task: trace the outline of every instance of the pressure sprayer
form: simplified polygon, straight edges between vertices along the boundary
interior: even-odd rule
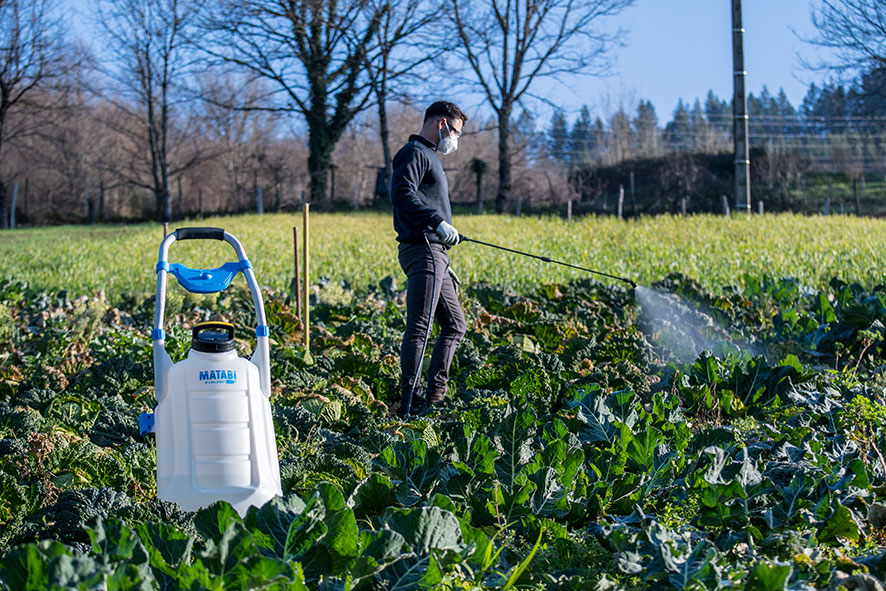
[[[630,284],[633,288],[637,288],[637,283],[630,279],[560,261],[554,260],[548,257],[524,252],[473,239],[459,233],[458,243],[470,242],[533,258],[550,263],[558,264],[625,282]],[[423,235],[431,255],[433,275],[433,286],[431,301],[436,301],[436,293],[437,275],[436,260],[433,255],[429,238],[431,232],[427,231]],[[414,393],[420,373],[421,363],[416,373],[410,386],[405,414],[411,414]],[[426,350],[433,322],[430,320],[424,338],[419,359],[423,358]],[[433,310],[430,317],[433,318]]]
[[[260,506],[276,495],[282,495],[278,459],[269,397],[271,385],[268,330],[261,293],[251,264],[238,240],[221,228],[178,228],[161,242],[157,267],[157,286],[154,321],[152,333],[156,406],[153,414],[143,414],[139,419],[141,433],[153,431],[156,437],[158,498],[176,503],[183,509],[192,511],[220,500],[228,501],[240,515],[244,515],[250,505]],[[199,323],[192,328],[192,346],[185,359],[174,364],[165,348],[164,315],[168,273],[174,275],[182,287],[192,293],[206,294],[220,292],[228,287],[238,272],[243,274],[251,291],[256,312],[256,347],[250,359],[240,358],[234,350],[234,325],[222,322]],[[233,246],[239,262],[229,262],[216,269],[194,269],[168,261],[168,250],[175,240],[222,240]]]

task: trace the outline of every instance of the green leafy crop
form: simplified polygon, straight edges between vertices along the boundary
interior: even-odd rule
[[[0,281],[0,321],[12,322],[12,330],[0,330],[0,588],[9,589],[786,589],[823,589],[881,580],[886,572],[886,492],[884,371],[886,292],[867,276],[844,280],[783,277],[779,264],[738,270],[695,261],[683,275],[656,263],[670,247],[650,245],[649,279],[662,277],[645,301],[661,304],[656,317],[635,290],[578,277],[531,272],[507,286],[493,280],[513,268],[495,258],[496,272],[460,291],[469,329],[453,360],[446,399],[419,416],[399,418],[399,345],[404,325],[404,298],[394,281],[324,281],[316,288],[309,354],[293,302],[278,288],[264,292],[272,329],[272,409],[284,495],[241,516],[224,502],[191,513],[156,498],[154,437],[138,435],[137,416],[154,405],[150,327],[153,302],[134,293],[109,301]],[[169,306],[169,351],[176,361],[187,352],[190,324],[215,312],[236,322],[240,352],[251,347],[252,298],[241,288],[214,298],[179,297]],[[572,241],[554,238],[525,246],[556,245],[565,259],[580,255]],[[565,234],[576,231],[592,249],[599,238],[584,227],[556,227]],[[644,233],[654,231],[634,223],[604,232]],[[738,231],[715,220],[692,220],[727,233]],[[627,262],[608,260],[615,273]]]

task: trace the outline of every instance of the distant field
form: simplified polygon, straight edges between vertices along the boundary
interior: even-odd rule
[[[608,218],[585,218],[570,222],[557,218],[524,218],[488,215],[457,217],[453,222],[464,235],[633,278],[647,284],[678,271],[712,288],[743,284],[743,275],[793,276],[815,288],[836,277],[870,286],[883,282],[886,259],[886,220],[843,216],[817,217],[782,215],[725,218],[717,216],[663,217],[624,221]],[[41,229],[19,229],[0,233],[0,278],[22,280],[47,289],[66,289],[73,293],[93,293],[103,288],[112,299],[124,293],[150,294],[154,288],[154,267],[163,230],[157,223],[128,226],[70,226]],[[402,285],[390,216],[377,213],[317,214],[311,215],[311,278],[345,279],[360,289],[390,274]],[[283,289],[291,282],[293,265],[292,226],[302,227],[301,213],[208,219],[171,225],[211,225],[224,227],[240,239],[252,261],[261,284]],[[467,243],[451,250],[452,267],[468,282],[484,280],[526,290],[545,282],[559,282],[582,276],[581,272]],[[178,243],[172,247],[169,260],[195,267],[214,267],[235,257],[226,243],[201,241]]]

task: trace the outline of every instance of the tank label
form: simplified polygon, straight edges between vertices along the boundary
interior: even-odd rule
[[[218,384],[220,383],[235,384],[237,379],[235,370],[228,370],[222,369],[220,370],[213,370],[201,371],[200,370],[198,380],[204,384]]]

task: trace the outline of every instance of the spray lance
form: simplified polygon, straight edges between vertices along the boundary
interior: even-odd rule
[[[485,246],[537,259],[544,262],[553,263],[573,268],[594,274],[618,280],[624,282],[629,283],[633,288],[637,288],[637,283],[630,279],[617,276],[604,272],[591,269],[560,261],[554,260],[548,257],[532,254],[492,244],[467,237],[463,235],[459,235],[459,243],[464,242],[471,242]]]

